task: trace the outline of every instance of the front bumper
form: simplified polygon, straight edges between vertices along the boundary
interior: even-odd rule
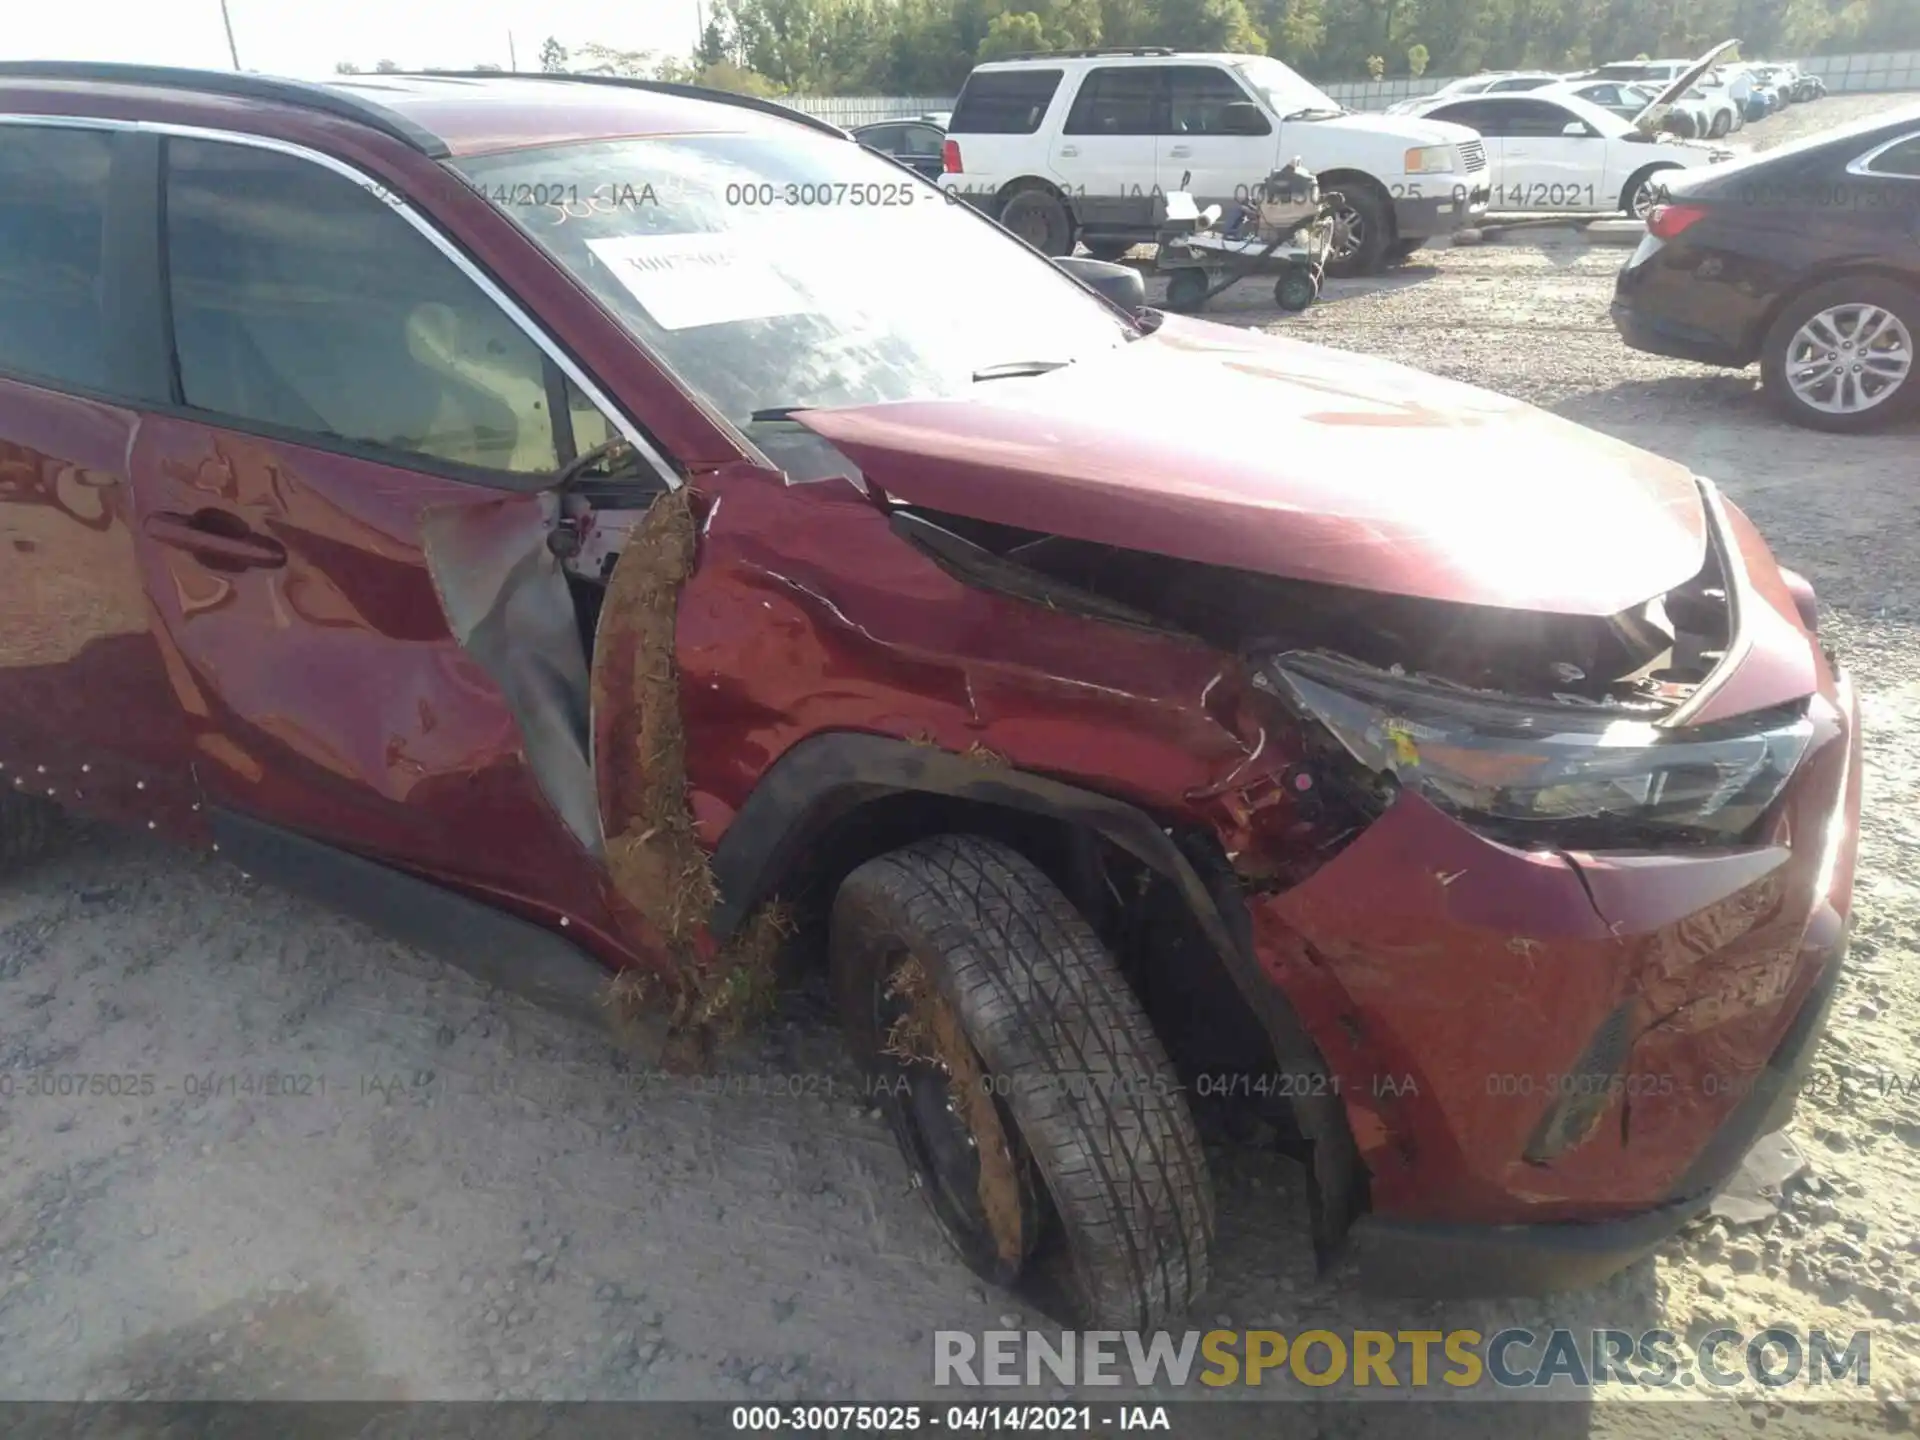
[[[1512,849],[1483,837],[1409,791],[1307,880],[1248,905],[1256,955],[1315,1043],[1367,1176],[1368,1206],[1347,1233],[1368,1289],[1426,1296],[1544,1293],[1592,1284],[1649,1252],[1708,1204],[1758,1136],[1785,1123],[1833,999],[1850,915],[1861,789],[1858,702],[1848,678],[1825,665],[1807,702],[1817,735],[1753,844],[1714,850],[1610,853]],[[1752,625],[1783,645],[1806,644],[1778,596],[1766,600],[1740,580]],[[1580,1124],[1555,1131],[1572,1094],[1593,1097]],[[1542,1132],[1571,1138],[1537,1149]],[[1753,705],[1780,703],[1750,690]]]
[[[1394,201],[1396,229],[1400,239],[1426,239],[1448,235],[1473,226],[1486,214],[1491,191],[1483,177],[1469,182],[1431,182],[1448,186],[1447,193],[1436,196],[1424,195],[1417,198],[1401,194]]]
[[[1740,1103],[1691,1166],[1665,1202],[1629,1216],[1604,1221],[1493,1225],[1430,1223],[1372,1215],[1359,1217],[1349,1234],[1363,1287],[1374,1294],[1456,1298],[1547,1294],[1595,1285],[1653,1252],[1702,1211],[1731,1180],[1754,1141],[1787,1125],[1825,1028],[1843,968],[1846,938],[1841,932],[1832,943],[1811,946],[1805,960],[1820,976],[1785,1036]]]

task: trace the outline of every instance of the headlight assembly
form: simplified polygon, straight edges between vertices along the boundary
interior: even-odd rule
[[[1404,156],[1404,169],[1406,174],[1441,174],[1452,173],[1456,167],[1454,146],[1448,145],[1434,145],[1407,149]]]
[[[1812,740],[1812,724],[1805,715],[1773,711],[1711,726],[1667,731],[1628,711],[1495,695],[1397,675],[1320,653],[1290,652],[1268,662],[1269,678],[1299,712],[1320,724],[1361,767],[1418,792],[1442,809],[1503,839],[1597,846],[1672,838],[1726,844],[1738,843],[1776,798]]]

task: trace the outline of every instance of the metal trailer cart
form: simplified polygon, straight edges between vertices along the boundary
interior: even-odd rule
[[[1221,205],[1199,208],[1186,187],[1191,175],[1183,177],[1181,188],[1166,195],[1165,216],[1158,233],[1156,271],[1167,273],[1166,309],[1195,313],[1214,297],[1250,274],[1278,271],[1274,288],[1276,305],[1292,313],[1305,310],[1317,298],[1334,235],[1333,215],[1338,193],[1321,194],[1316,177],[1297,159],[1251,187],[1247,200],[1234,202],[1223,221]]]

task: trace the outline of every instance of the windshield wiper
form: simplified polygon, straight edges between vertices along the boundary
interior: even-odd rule
[[[1005,378],[1015,378],[1043,374],[1063,368],[1073,362],[1062,360],[1027,360],[1002,363],[982,368],[973,372],[972,379],[976,382]]]
[[[803,405],[786,405],[754,410],[749,417],[750,422],[765,423],[791,421],[798,415],[815,407]]]

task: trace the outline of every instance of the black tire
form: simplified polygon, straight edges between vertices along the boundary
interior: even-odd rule
[[[1732,119],[1729,111],[1716,111],[1709,132],[1709,137],[1715,139],[1724,138],[1732,128]]]
[[[1318,296],[1318,287],[1310,270],[1303,267],[1293,267],[1275,281],[1275,303],[1280,309],[1290,312],[1301,312],[1310,307]]]
[[[1913,357],[1914,342],[1920,341],[1920,291],[1876,274],[1861,274],[1817,285],[1790,300],[1777,316],[1762,343],[1761,360],[1764,390],[1771,405],[1782,417],[1800,426],[1838,433],[1861,433],[1879,428],[1920,411],[1920,366]],[[1906,330],[1907,369],[1903,378],[1868,407],[1849,411],[1825,411],[1795,392],[1787,376],[1797,334],[1803,326],[1824,311],[1869,305],[1888,312]]]
[[[1195,313],[1204,307],[1211,283],[1206,272],[1202,268],[1188,267],[1173,270],[1168,279],[1164,308],[1180,313]]]
[[[1645,167],[1634,174],[1623,187],[1619,205],[1621,212],[1635,219],[1644,219],[1647,211],[1658,199],[1659,175],[1679,167],[1663,164]],[[1646,192],[1645,203],[1640,199],[1643,188]]]
[[[1389,266],[1403,263],[1427,244],[1425,238],[1405,240],[1397,240],[1388,248],[1383,262]]]
[[[63,822],[62,812],[52,804],[37,797],[7,791],[0,793],[0,875],[10,871],[43,853],[56,837]]]
[[[856,1055],[876,1082],[893,1073],[941,1073],[928,1063],[898,1060],[901,1047],[882,1027],[885,997],[900,993],[896,980],[911,965],[959,1025],[1011,1136],[1019,1164],[1036,1172],[1052,1205],[1042,1224],[1063,1243],[1065,1303],[1075,1324],[1094,1328],[1155,1329],[1184,1314],[1207,1286],[1215,1207],[1205,1158],[1173,1069],[1137,998],[1087,922],[1037,867],[1003,844],[971,835],[938,835],[868,861],[842,883],[831,916],[831,963],[836,997]],[[978,1263],[981,1245],[956,1226],[924,1169],[902,1096],[879,1083],[874,1088],[943,1228],[974,1271],[1002,1285],[1036,1253],[1030,1241],[1001,1251],[1022,1263]]]
[[[1117,262],[1135,248],[1136,242],[1126,239],[1102,238],[1087,239],[1083,238],[1081,242],[1093,258],[1107,262]]]
[[[1001,207],[999,222],[1045,256],[1054,257],[1071,255],[1074,247],[1074,231],[1073,220],[1063,201],[1050,191],[1030,185],[1013,193]]]
[[[1355,244],[1345,255],[1337,250],[1327,258],[1325,273],[1338,279],[1375,274],[1383,267],[1387,254],[1395,239],[1394,222],[1390,202],[1364,184],[1353,183],[1331,187],[1339,191],[1340,199],[1336,204],[1336,214],[1341,215]]]

